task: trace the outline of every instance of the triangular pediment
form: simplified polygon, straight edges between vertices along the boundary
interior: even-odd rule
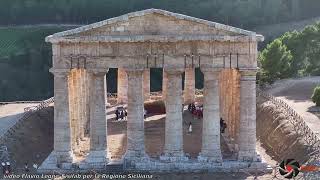
[[[91,37],[100,36],[129,36],[144,35],[148,36],[153,35],[166,35],[170,36],[175,35],[186,35],[190,36],[195,35],[217,35],[224,36],[222,35],[235,36],[256,36],[256,33],[226,25],[205,20],[171,12],[158,9],[149,9],[140,11],[127,14],[95,23],[70,30],[54,34],[46,38],[50,43],[52,39],[65,37],[66,38],[89,36]]]

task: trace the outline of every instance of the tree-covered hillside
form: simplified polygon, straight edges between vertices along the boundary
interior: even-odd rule
[[[267,46],[261,53],[259,58],[261,66],[260,77],[260,81],[271,83],[278,79],[312,75],[313,76],[320,76],[320,22],[316,23],[316,24],[308,26],[301,31],[296,31],[288,32],[276,39]]]
[[[29,100],[43,99],[52,96],[53,83],[52,78],[48,70],[52,65],[51,54],[51,45],[44,42],[44,37],[53,33],[64,29],[65,28],[53,27],[28,27],[24,28],[0,28],[0,101]]]
[[[269,32],[278,31],[273,35],[277,35],[293,23],[305,19],[320,16],[320,0],[315,0],[0,0],[0,101],[29,100],[40,100],[53,96],[53,87],[52,76],[48,71],[51,66],[51,45],[44,42],[44,38],[48,35],[61,31],[73,28],[72,26],[39,26],[34,24],[87,24],[135,11],[151,8],[157,8],[188,15],[251,30],[261,25],[262,31],[267,27]],[[320,35],[311,30],[307,36],[297,32],[290,33],[275,41],[267,47],[260,57],[263,71],[260,75],[262,79],[269,82],[279,78],[289,77],[298,75],[319,74],[317,56],[318,49],[311,47],[318,47],[319,41],[314,41],[313,37]],[[161,90],[161,69],[152,69],[151,90]],[[116,71],[112,69],[108,72],[109,80],[108,89],[111,93],[116,91]],[[272,24],[288,22],[287,26],[279,25],[281,30],[276,30]],[[200,71],[197,71],[197,88],[201,87]],[[284,68],[274,68],[275,63]],[[277,76],[268,76],[269,73]],[[21,28],[20,25],[28,25]],[[272,41],[268,38],[266,42]],[[272,72],[267,70],[271,68]]]
[[[251,28],[260,25],[272,24],[297,20],[318,16],[320,16],[319,8],[320,4],[320,0],[1,0],[0,5],[0,25],[34,24],[45,23],[62,23],[83,24],[90,23],[121,15],[129,12],[151,8],[158,8],[184,14],[209,20],[223,23],[243,28]]]

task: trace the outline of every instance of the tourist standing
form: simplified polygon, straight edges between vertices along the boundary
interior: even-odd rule
[[[29,172],[29,170],[28,163],[25,163],[24,170],[25,168],[25,172]]]
[[[190,121],[188,128],[188,133],[192,133],[192,123]]]
[[[125,119],[126,121],[127,119],[127,111],[125,109],[124,111],[125,115],[124,113]]]
[[[119,110],[117,108],[115,112],[116,118],[117,121],[119,118]]]
[[[11,172],[11,166],[10,162],[6,162],[6,174],[10,174]]]
[[[120,115],[121,120],[125,119],[124,118],[124,114],[123,110],[121,110]]]
[[[6,165],[3,161],[1,164],[2,166],[2,170],[3,174],[6,174]]]

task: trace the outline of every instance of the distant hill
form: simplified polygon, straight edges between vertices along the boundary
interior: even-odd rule
[[[0,101],[25,100],[39,100],[48,98],[53,95],[53,87],[52,76],[48,71],[52,64],[51,46],[49,43],[45,43],[44,38],[48,35],[80,26],[78,25],[58,25],[48,24],[46,25],[35,25],[6,27],[0,27]],[[320,19],[320,17],[306,20],[289,23],[285,23],[263,26],[261,26],[251,29],[265,36],[267,40],[259,47],[261,48],[271,41],[285,32],[293,30],[300,30],[306,25],[312,24]],[[151,86],[151,90],[156,91],[161,89],[161,84],[162,74],[160,69],[152,69]],[[116,92],[116,70],[112,69],[108,73],[109,78],[108,87],[108,92]],[[198,79],[197,86],[198,88],[202,87],[202,81]],[[197,71],[198,78],[202,77],[200,72]]]
[[[254,31],[260,34],[264,35],[266,40],[265,43],[267,43],[280,36],[286,32],[295,30],[300,31],[304,29],[305,27],[306,26],[314,24],[319,21],[320,21],[320,16],[318,17],[312,18],[300,21],[294,21],[292,22],[275,24],[260,26],[253,28],[252,31]]]

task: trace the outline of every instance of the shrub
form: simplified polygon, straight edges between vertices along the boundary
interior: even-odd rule
[[[320,86],[317,86],[314,90],[312,96],[313,97],[311,97],[313,102],[316,103],[316,106],[320,106]]]

